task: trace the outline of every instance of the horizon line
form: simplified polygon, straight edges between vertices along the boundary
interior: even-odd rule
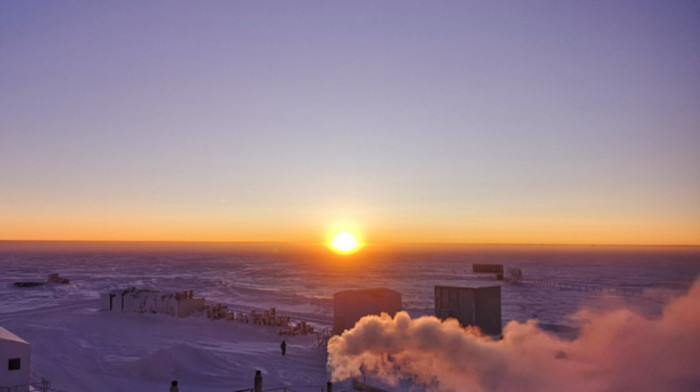
[[[637,244],[605,243],[515,243],[501,242],[485,243],[453,242],[403,242],[399,241],[395,242],[385,241],[387,242],[366,242],[365,245],[376,246],[406,245],[429,246],[557,246],[602,247],[606,246],[613,247],[700,247],[700,244]],[[208,241],[202,240],[66,240],[62,239],[50,240],[43,239],[39,240],[35,239],[0,239],[0,243],[8,243],[12,242],[17,243],[25,242],[58,243],[140,243],[145,244],[149,243],[172,244],[236,244],[259,245],[271,244],[323,245],[324,241],[260,241],[212,240]]]

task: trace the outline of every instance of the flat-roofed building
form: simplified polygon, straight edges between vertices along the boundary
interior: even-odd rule
[[[398,312],[402,310],[401,299],[401,294],[393,290],[385,288],[375,288],[373,289],[349,290],[338,292],[334,294],[334,317],[333,334],[341,334],[344,330],[353,328],[357,322],[363,317],[369,315],[379,315],[383,312],[393,316]]]
[[[158,291],[143,289],[130,288],[125,290],[116,290],[106,293],[101,294],[100,301],[100,309],[106,311],[126,312],[135,313],[162,313],[172,315],[178,317],[186,317],[193,312],[204,309],[205,305],[205,298],[194,298],[192,290],[172,293],[165,293]]]
[[[473,267],[473,272],[476,273],[503,273],[504,269],[502,264],[479,264],[475,263],[472,267]]]
[[[500,335],[502,331],[501,322],[501,286],[477,287],[465,287],[435,286],[435,316],[443,320],[453,318],[458,320],[462,326],[477,326],[484,333],[490,335]]]

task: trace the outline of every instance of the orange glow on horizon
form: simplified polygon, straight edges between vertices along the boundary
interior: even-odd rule
[[[360,233],[372,232],[372,243],[513,244],[571,245],[675,245],[700,246],[700,224],[693,221],[650,219],[614,218],[592,220],[574,219],[522,219],[518,221],[501,219],[462,221],[441,221],[406,218],[398,222],[387,217],[367,221],[363,226],[341,221],[329,230],[325,219],[310,219],[306,221],[284,216],[276,219],[221,219],[204,215],[150,214],[118,214],[92,210],[56,212],[37,210],[30,214],[8,211],[0,228],[0,240],[77,241],[174,241],[197,242],[281,242],[326,245],[332,242],[333,235],[342,231],[352,232],[363,246],[366,241]]]

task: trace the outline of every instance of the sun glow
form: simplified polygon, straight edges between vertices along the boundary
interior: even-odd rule
[[[327,245],[335,252],[341,254],[350,254],[355,252],[359,250],[362,245],[355,234],[347,231],[342,231],[334,234],[331,240]]]

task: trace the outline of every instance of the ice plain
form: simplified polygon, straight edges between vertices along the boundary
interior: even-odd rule
[[[252,249],[247,247],[180,249],[48,249],[22,245],[0,247],[0,324],[32,343],[32,369],[51,382],[54,388],[66,391],[144,391],[167,390],[170,380],[179,380],[181,391],[227,391],[252,387],[255,370],[263,370],[265,389],[286,386],[296,391],[320,391],[330,377],[326,367],[327,353],[313,336],[287,338],[288,348],[285,358],[280,353],[281,338],[274,327],[261,327],[194,316],[182,319],[156,314],[117,314],[99,311],[98,296],[102,291],[131,286],[164,290],[191,290],[211,303],[224,303],[238,310],[277,308],[279,312],[313,323],[320,330],[332,323],[332,293],[348,288],[389,287],[402,293],[404,307],[413,317],[432,314],[434,284],[460,285],[503,284],[503,321],[537,319],[543,328],[565,338],[575,336],[579,325],[568,316],[580,308],[606,309],[619,307],[632,308],[654,318],[671,298],[685,292],[700,272],[700,254],[697,249],[668,249],[473,247],[368,253],[351,264],[331,255],[292,248],[269,247]],[[644,296],[616,296],[530,284],[504,284],[471,272],[471,262],[493,262],[521,268],[526,277],[644,291]],[[13,281],[42,279],[54,271],[70,279],[72,284],[14,288]],[[334,390],[351,390],[348,381],[338,384]]]

